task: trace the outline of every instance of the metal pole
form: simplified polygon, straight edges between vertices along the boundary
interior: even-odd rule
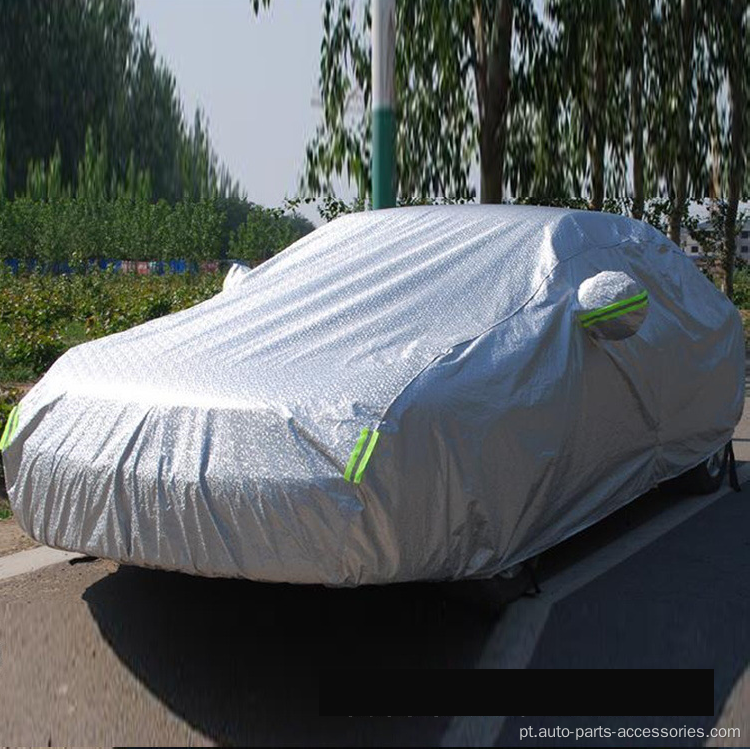
[[[396,198],[394,84],[395,54],[395,0],[372,0],[372,194],[374,209],[396,206]]]

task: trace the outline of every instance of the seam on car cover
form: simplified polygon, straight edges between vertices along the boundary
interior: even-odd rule
[[[532,302],[545,286],[557,269],[578,257],[592,251],[598,252],[615,249],[620,246],[630,244],[640,244],[631,237],[605,246],[590,246],[575,253],[562,260],[558,260],[540,282],[538,286],[528,298],[513,311],[500,320],[473,336],[451,344],[444,350],[437,354],[415,374],[393,398],[383,412],[377,423],[378,429],[383,425],[394,406],[412,386],[414,382],[445,356],[448,350],[461,346],[468,345],[509,320],[521,311]],[[677,255],[687,262],[693,263],[671,240],[665,239],[661,246],[673,255]],[[657,450],[662,450],[660,435],[658,436]]]
[[[413,376],[388,404],[378,422],[378,427],[382,426],[392,408],[411,387],[418,378],[446,355],[448,350],[470,344],[486,334],[509,320],[520,312],[534,300],[558,268],[581,255],[594,250],[599,251],[613,249],[628,242],[623,241],[604,246],[588,247],[562,260],[558,260],[555,264],[543,278],[537,287],[527,299],[513,311],[500,320],[487,327],[475,335],[451,344],[445,349],[436,355]]]

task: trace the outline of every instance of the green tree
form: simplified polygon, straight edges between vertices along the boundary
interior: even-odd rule
[[[689,198],[706,195],[710,144],[735,142],[734,154],[744,153],[748,139],[747,128],[740,132],[739,115],[731,116],[731,126],[716,114],[723,96],[744,103],[737,81],[749,71],[745,38],[718,31],[733,12],[732,28],[742,30],[746,26],[747,0],[716,3],[704,0],[546,0],[546,22],[537,17],[533,5],[523,0],[401,0],[397,4],[396,83],[397,98],[397,168],[401,200],[414,201],[437,195],[453,198],[472,195],[468,171],[479,162],[482,201],[503,200],[507,186],[516,198],[580,205],[584,195],[590,208],[624,211],[662,226],[677,243],[688,215]],[[368,0],[328,0],[324,3],[319,82],[323,120],[307,148],[301,192],[331,195],[333,178],[344,178],[366,199],[370,188],[370,21]],[[734,43],[734,80],[729,82],[726,59]],[[250,0],[257,14],[271,0]],[[734,171],[742,184],[744,171],[737,156]]]
[[[716,67],[710,62],[708,34],[711,24],[708,0],[664,0],[655,5],[648,24],[645,82],[650,106],[645,110],[645,124],[648,135],[646,146],[646,163],[647,187],[651,193],[666,196],[669,200],[667,232],[672,240],[679,244],[681,227],[687,216],[690,196],[704,196],[709,180],[708,167],[713,113],[720,84]]]
[[[451,198],[472,196],[469,174],[472,163],[480,162],[482,202],[500,202],[505,192],[509,118],[515,80],[534,57],[541,26],[530,0],[456,0],[448,4],[440,0],[401,0],[397,3],[396,90],[410,93],[396,102],[398,194],[407,199],[423,199],[435,194]],[[324,5],[319,84],[324,117],[307,149],[301,189],[312,194],[330,193],[333,177],[341,177],[354,185],[361,196],[370,195],[371,86],[370,75],[370,2],[365,2],[360,20],[353,18],[358,5],[352,0],[328,0]],[[252,0],[256,12],[270,0]]]
[[[650,15],[648,3],[644,0],[625,0],[627,31],[630,42],[627,52],[630,75],[630,147],[632,162],[632,216],[637,219],[643,218],[645,199],[644,176],[644,125],[643,116],[644,94],[644,70],[645,42]]]
[[[627,128],[625,86],[626,52],[621,31],[624,21],[622,4],[616,0],[549,0],[547,10],[556,32],[554,51],[557,64],[552,75],[564,82],[560,89],[580,136],[573,141],[572,152],[579,166],[585,168],[591,209],[603,210],[607,177],[607,158],[609,154],[611,190],[615,195],[623,189],[625,168],[625,143]],[[580,184],[585,181],[577,176],[575,182]],[[535,83],[545,85],[539,78]]]
[[[680,244],[680,230],[682,217],[687,199],[690,140],[691,135],[690,118],[693,95],[693,52],[695,44],[695,0],[681,0],[681,11],[678,15],[675,11],[674,16],[679,23],[673,37],[677,42],[676,69],[677,90],[672,93],[677,102],[670,107],[676,118],[676,126],[673,130],[677,137],[675,156],[674,175],[671,192],[673,204],[669,227],[669,236],[675,243]]]
[[[724,209],[721,213],[723,221],[723,245],[720,257],[725,279],[725,290],[730,299],[734,296],[734,278],[736,238],[740,228],[738,224],[738,208],[745,177],[748,142],[748,123],[747,100],[750,83],[750,54],[748,50],[747,35],[749,8],[747,0],[728,0],[727,2],[711,8],[710,39],[712,49],[717,51],[710,63],[721,71],[726,82],[727,100],[729,110],[726,155],[726,199]]]
[[[1,207],[7,195],[7,180],[6,151],[5,128],[4,120],[0,119],[0,205]]]
[[[0,3],[0,120],[4,120],[6,144],[6,190],[9,198],[26,190],[28,165],[49,161],[58,146],[60,153],[60,178],[63,185],[76,185],[78,165],[84,164],[88,129],[99,135],[109,171],[107,182],[124,181],[132,155],[136,170],[149,172],[155,197],[174,202],[188,195],[197,199],[218,191],[236,189],[225,170],[220,169],[200,113],[192,127],[185,124],[174,78],[166,66],[158,60],[148,31],[141,33],[134,14],[133,0],[15,0]]]
[[[61,151],[63,181],[74,182],[76,166],[82,155],[85,132],[88,125],[106,122],[110,131],[127,80],[133,40],[132,3],[128,0],[15,0],[0,4],[0,108],[6,127],[8,166],[8,195],[25,188],[27,167],[31,160],[49,159],[58,143]]]

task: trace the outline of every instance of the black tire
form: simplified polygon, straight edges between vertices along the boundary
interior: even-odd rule
[[[676,485],[680,490],[694,494],[711,494],[719,489],[725,477],[724,448],[722,448],[700,464],[677,478]]]
[[[514,566],[514,569],[488,579],[462,580],[451,583],[452,593],[457,599],[470,606],[480,615],[488,616],[492,619],[499,617],[510,603],[528,594],[534,593],[537,587],[535,571],[538,561],[538,556],[521,565]]]

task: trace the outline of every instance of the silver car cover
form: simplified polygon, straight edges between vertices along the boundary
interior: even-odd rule
[[[74,348],[61,357],[22,401],[3,459],[13,511],[24,530],[44,544],[128,563],[206,575],[343,586],[413,580],[491,576],[556,544],[669,478],[695,466],[730,439],[743,407],[744,345],[739,313],[679,249],[649,225],[611,214],[518,206],[397,208],[349,215],[325,225],[249,273],[241,272],[220,295],[189,309]],[[587,324],[613,316],[581,308],[578,286],[604,271],[602,278],[627,279],[642,288],[635,327],[618,340],[593,335]],[[614,312],[631,302],[614,300]]]

